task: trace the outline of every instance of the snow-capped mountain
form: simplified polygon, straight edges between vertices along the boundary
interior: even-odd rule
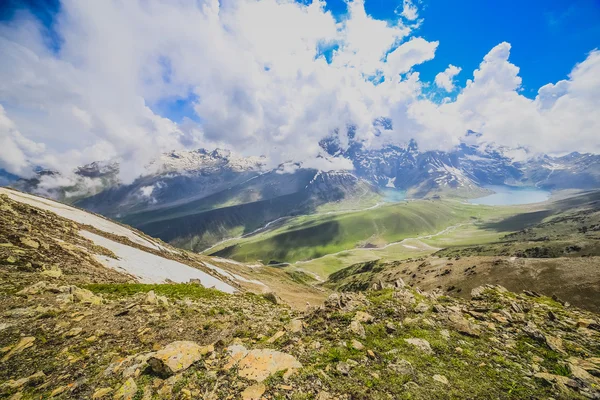
[[[331,155],[341,155],[353,161],[356,175],[381,187],[392,187],[407,191],[410,196],[419,197],[440,193],[449,193],[460,196],[473,197],[483,193],[485,185],[535,186],[546,189],[591,188],[600,186],[600,156],[596,155],[574,153],[561,157],[553,157],[546,155],[531,157],[524,148],[509,148],[481,142],[481,134],[469,131],[459,146],[451,151],[420,151],[416,142],[412,139],[405,146],[389,145],[379,149],[369,149],[356,142],[351,142],[347,149],[340,148],[338,138],[333,136],[321,141],[321,147]]]

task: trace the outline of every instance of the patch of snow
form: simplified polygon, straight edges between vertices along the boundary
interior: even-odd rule
[[[4,188],[0,188],[0,193],[8,195],[13,200],[27,204],[44,210],[53,212],[60,216],[71,220],[77,223],[90,225],[97,229],[108,233],[126,237],[133,242],[143,246],[159,250],[172,251],[160,245],[150,241],[142,237],[127,227],[120,225],[102,217],[55,201],[32,195]]]
[[[92,241],[97,245],[104,247],[112,251],[119,258],[116,260],[109,257],[99,255],[95,255],[95,258],[104,265],[119,270],[124,271],[138,278],[141,283],[163,283],[168,279],[174,282],[183,283],[189,282],[190,279],[199,279],[203,286],[210,288],[214,288],[227,293],[234,293],[236,289],[224,282],[200,270],[173,260],[167,259],[111,240],[87,231],[80,231],[80,235]]]
[[[395,185],[396,177],[392,178],[388,178],[388,180],[385,186],[386,187],[391,188],[395,188]]]
[[[202,263],[207,267],[223,275],[228,277],[233,280],[235,280],[241,282],[251,283],[263,286],[267,286],[265,284],[257,280],[251,280],[225,270],[214,265],[206,262]]]

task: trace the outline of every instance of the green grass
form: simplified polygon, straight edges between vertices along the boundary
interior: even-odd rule
[[[303,262],[296,263],[285,268],[293,271],[298,270],[311,272],[323,279],[326,279],[331,274],[342,269],[355,264],[381,259],[388,261],[396,261],[425,256],[437,250],[434,248],[430,249],[423,247],[415,249],[403,246],[405,244],[395,244],[385,248],[373,249],[353,249],[334,254],[327,255],[322,257]],[[405,245],[417,247],[420,244],[409,240]]]
[[[163,295],[172,298],[182,299],[187,298],[197,299],[198,298],[212,298],[227,295],[217,290],[205,288],[199,285],[193,284],[90,284],[83,287],[97,294],[111,295],[116,297],[131,296],[140,293],[146,293],[152,290],[158,295]]]
[[[432,201],[422,200],[396,204],[386,205],[370,210],[329,215],[316,215],[299,217],[289,221],[283,226],[275,230],[240,240],[227,243],[228,247],[212,249],[212,254],[247,262],[260,260],[264,263],[289,262],[312,259],[358,247],[381,246],[388,243],[410,238],[434,234],[452,225],[463,223],[472,223],[478,219],[507,214],[506,208],[479,206],[461,203],[457,201]]]

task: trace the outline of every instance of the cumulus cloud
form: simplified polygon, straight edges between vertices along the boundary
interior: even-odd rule
[[[25,176],[37,165],[67,173],[77,166],[99,160],[119,161],[122,181],[129,182],[141,174],[145,166],[161,152],[204,146],[230,147],[243,155],[266,155],[271,167],[287,162],[322,168],[351,168],[349,161],[342,158],[324,159],[318,141],[333,132],[345,132],[349,125],[355,127],[355,137],[372,147],[416,139],[422,148],[448,148],[457,144],[468,128],[483,133],[482,139],[505,145],[526,145],[538,151],[599,150],[594,136],[600,129],[597,112],[600,70],[598,51],[592,52],[565,80],[541,87],[537,99],[529,99],[520,94],[519,68],[509,61],[510,45],[504,42],[493,48],[455,99],[441,104],[429,100],[422,89],[430,83],[422,82],[415,66],[433,59],[439,42],[415,36],[415,25],[378,20],[367,14],[362,0],[348,2],[348,14],[338,22],[319,0],[303,4],[289,0],[179,1],[149,0],[141,2],[63,0],[54,25],[61,46],[49,46],[44,29],[33,17],[21,12],[15,20],[0,24],[0,160],[0,168]],[[184,99],[190,102],[195,117],[178,123],[156,112],[156,104]],[[453,78],[460,69],[451,65],[434,80],[444,90],[454,89]],[[410,22],[419,16],[413,2],[404,1],[402,17]],[[393,122],[389,128],[374,127],[373,121],[384,116]]]
[[[401,14],[402,16],[408,20],[412,21],[417,19],[418,17],[418,9],[413,3],[411,0],[404,0],[403,3],[403,8]]]
[[[442,72],[438,73],[435,77],[434,81],[437,86],[442,89],[448,92],[452,92],[454,90],[455,86],[453,78],[460,73],[462,69],[451,64],[450,64],[447,69]]]

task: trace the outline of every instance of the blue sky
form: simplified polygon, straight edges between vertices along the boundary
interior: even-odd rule
[[[431,41],[436,40],[440,42],[435,58],[414,68],[422,74],[421,80],[432,81],[437,73],[445,69],[449,63],[464,69],[457,77],[458,86],[463,86],[467,79],[472,79],[472,71],[476,69],[484,56],[493,47],[501,42],[506,41],[512,44],[511,61],[521,68],[520,74],[523,79],[524,95],[534,98],[540,86],[564,79],[576,63],[582,62],[590,51],[600,46],[600,1],[596,0],[459,0],[455,1],[441,0],[423,0],[419,5],[419,18],[424,20],[420,28],[413,34]],[[401,2],[382,0],[365,0],[365,10],[374,18],[387,20],[392,23],[398,19],[395,11],[403,6]],[[346,3],[341,0],[329,0],[326,7],[340,19],[347,11]]]
[[[575,64],[583,61],[590,51],[600,47],[600,0],[508,0],[498,1],[464,0],[455,1],[439,0],[424,0],[415,3],[419,9],[419,19],[424,21],[412,36],[421,36],[430,41],[440,41],[434,59],[414,67],[421,75],[421,81],[433,82],[435,75],[451,64],[462,68],[461,73],[455,78],[458,87],[462,87],[490,49],[504,40],[512,44],[510,61],[520,68],[520,75],[523,79],[522,94],[530,98],[535,98],[538,89],[543,85],[565,79]],[[60,39],[53,29],[54,19],[60,7],[59,0],[7,0],[0,9],[0,19],[11,20],[16,10],[29,9],[47,28],[47,44],[56,50],[60,47]],[[154,111],[178,123],[186,117],[200,121],[193,111],[192,102],[196,100],[196,96],[190,95],[184,98],[166,99],[150,104]],[[402,1],[374,0],[365,0],[365,10],[370,16],[393,24],[400,18],[398,14],[402,9]],[[342,20],[347,12],[347,3],[342,0],[326,0],[326,9],[332,12],[337,20]]]

